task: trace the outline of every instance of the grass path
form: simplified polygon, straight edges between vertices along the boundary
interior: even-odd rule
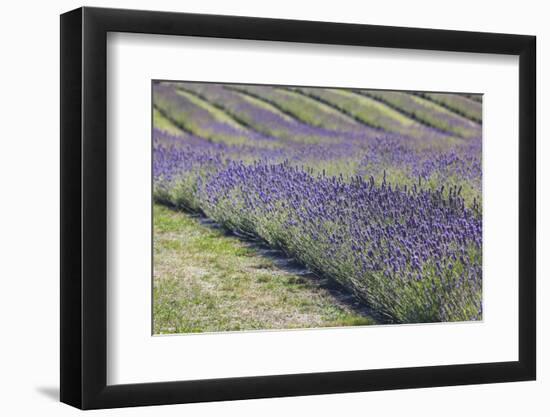
[[[202,224],[198,218],[158,205],[154,205],[154,273],[153,286],[154,296],[154,334],[248,330],[329,327],[376,324],[375,320],[366,315],[350,302],[347,296],[317,279],[313,279],[289,268],[281,267],[276,259],[264,256],[259,249],[233,236],[226,235],[223,231]]]

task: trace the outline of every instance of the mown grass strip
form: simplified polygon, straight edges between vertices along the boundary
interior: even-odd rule
[[[349,117],[361,125],[377,130],[382,131],[386,131],[383,127],[377,124],[372,123],[359,116],[355,113],[348,110],[343,106],[329,100],[325,99],[319,95],[311,91],[305,91],[294,87],[289,90],[310,98],[319,102]]]
[[[226,85],[195,85],[191,83],[179,88],[215,107],[245,126],[251,131],[271,139],[280,139],[290,142],[304,142],[308,143],[315,142],[320,139],[324,140],[322,135],[304,133],[302,129],[309,126],[286,114],[267,102],[232,88],[226,88]]]
[[[181,121],[174,118],[158,105],[153,105],[153,110],[157,112],[161,118],[169,123],[177,129],[187,134],[199,137],[205,140],[210,140],[207,138],[201,137],[198,133],[188,126]],[[160,127],[157,125],[158,119],[154,117],[153,120],[153,127]]]
[[[441,93],[416,93],[422,98],[434,103],[459,116],[469,120],[477,124],[482,124],[482,104],[481,102],[462,95]]]
[[[473,101],[475,101],[481,103],[482,103],[483,97],[483,95],[481,94],[465,94],[463,95]]]
[[[154,205],[154,238],[153,321],[155,334],[215,332],[224,331],[333,327],[377,324],[374,319],[359,312],[342,297],[337,297],[319,281],[296,273],[290,268],[278,266],[277,261],[261,254],[257,248],[233,236],[228,236],[221,230],[202,225],[198,218],[158,205]]]
[[[296,121],[310,126],[324,128],[330,130],[340,130],[330,123],[334,119],[338,120],[338,125],[345,125],[345,130],[356,130],[363,126],[349,116],[319,101],[283,87],[241,86],[225,86],[229,89],[240,92],[269,104],[273,106]],[[262,90],[262,88],[269,88],[269,90]]]
[[[278,113],[281,117],[285,118],[294,122],[310,124],[306,121],[299,117],[293,112],[289,111],[273,100],[269,99],[265,97],[255,93],[247,89],[243,89],[238,86],[226,85],[224,88],[242,96],[245,99],[256,105],[260,106],[270,111]]]
[[[156,107],[153,107],[153,126],[158,129],[168,133],[175,136],[180,136],[186,133],[172,122],[171,120],[164,116],[160,110]]]
[[[153,107],[157,109],[163,117],[167,119],[177,127],[186,133],[216,143],[226,143],[232,145],[244,144],[249,142],[247,131],[233,126],[224,122],[202,106],[197,105],[196,101],[191,100],[186,96],[177,91],[175,87],[169,84],[158,85],[158,89],[153,91]],[[227,134],[227,132],[219,131],[220,125],[232,130],[232,134]]]
[[[292,114],[286,111],[272,101],[266,99],[251,93],[231,88],[227,88],[227,85],[223,88],[225,88],[235,93],[253,105],[264,109],[272,113],[276,114],[287,121],[296,123],[300,123],[301,121],[296,119]]]
[[[376,94],[376,91],[366,90],[358,90],[356,91],[352,91],[352,93],[365,97],[367,97],[389,107],[390,108],[404,116],[420,124],[425,126],[436,130],[444,134],[448,134],[457,135],[457,132],[441,128],[434,123],[429,121],[426,117],[420,117],[414,112],[406,109],[397,105],[391,101],[379,94]]]
[[[225,86],[229,89],[245,95],[262,102],[268,104],[293,120],[297,122],[306,124],[314,127],[331,128],[323,124],[323,113],[329,113],[333,115],[337,115],[351,124],[355,124],[356,126],[360,126],[354,119],[317,100],[308,97],[289,90],[279,89],[274,89],[271,93],[286,95],[298,100],[301,100],[303,107],[314,106],[319,113],[316,120],[306,117],[292,106],[279,101],[256,92],[250,90],[249,86]]]
[[[238,129],[246,131],[248,127],[238,120],[231,114],[228,113],[222,106],[213,104],[203,96],[185,89],[180,86],[177,89],[177,93],[183,96],[196,105],[209,112],[214,119]]]
[[[194,89],[186,88],[183,86],[179,86],[179,89],[197,97],[222,112],[223,112],[229,117],[233,118],[236,122],[241,124],[243,128],[247,129],[261,135],[279,138],[280,135],[275,134],[272,130],[265,127],[260,124],[252,122],[236,112],[224,105],[222,100],[217,101]],[[258,99],[254,99],[251,97],[243,94],[239,91],[227,88],[230,91],[244,101],[246,101],[252,105],[276,114],[284,118],[293,122],[297,122],[295,120],[278,110],[269,104],[263,102]],[[288,135],[284,135],[281,139],[289,139]]]
[[[403,111],[399,111],[383,102],[373,99],[375,98],[364,96],[353,91],[334,89],[336,90],[331,90],[345,98],[354,99],[364,106],[369,107],[390,119],[394,120],[404,126],[413,126],[418,122]]]

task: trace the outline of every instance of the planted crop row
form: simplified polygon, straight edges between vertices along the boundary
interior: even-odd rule
[[[472,320],[481,318],[481,222],[480,209],[476,203],[470,208],[465,205],[460,188],[428,190],[416,185],[411,188],[395,186],[385,182],[376,186],[374,179],[366,180],[356,177],[347,182],[343,177],[318,175],[288,163],[271,163],[260,161],[249,164],[224,158],[225,153],[211,148],[206,153],[191,148],[183,149],[161,147],[154,152],[155,198],[189,209],[199,210],[229,229],[261,238],[271,245],[282,249],[318,273],[332,277],[370,305],[397,322],[416,322]]]

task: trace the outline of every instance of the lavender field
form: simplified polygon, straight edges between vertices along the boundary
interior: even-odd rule
[[[181,82],[153,82],[153,162],[154,236],[154,325],[156,333],[166,333],[400,323],[420,323],[482,320],[482,232],[481,95],[389,91],[356,89],[268,86]],[[263,265],[262,253],[249,243],[279,252],[302,269],[283,273],[268,259],[268,267],[251,269],[250,263]],[[339,292],[327,291],[317,282],[333,283]]]

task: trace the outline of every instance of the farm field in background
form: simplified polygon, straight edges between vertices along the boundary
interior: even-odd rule
[[[387,91],[360,89],[153,81],[153,171],[154,227],[153,322],[155,334],[325,327],[378,324],[465,321],[482,320],[482,95],[466,94]]]

